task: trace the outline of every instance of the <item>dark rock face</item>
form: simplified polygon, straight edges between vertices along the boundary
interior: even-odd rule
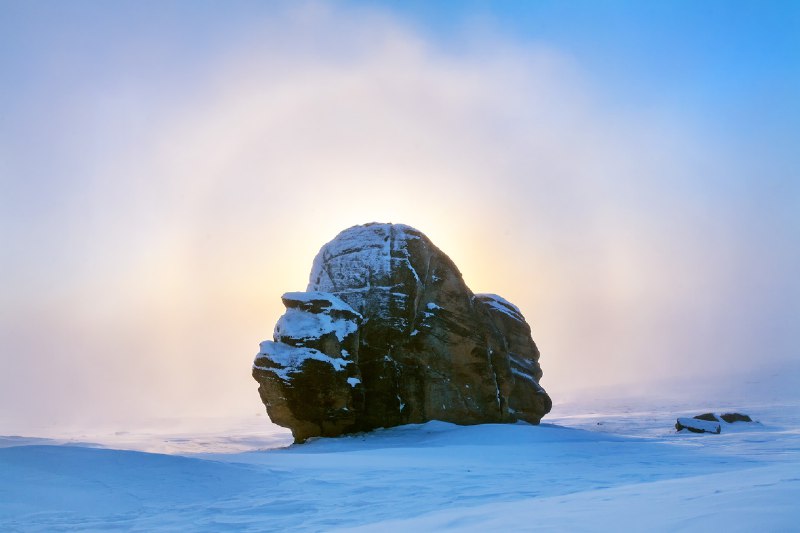
[[[728,423],[741,422],[752,422],[751,417],[745,414],[737,413],[727,413],[720,415],[721,419]]]
[[[705,413],[700,415],[696,415],[692,418],[699,420],[703,420],[707,421],[718,422],[719,420],[715,414],[711,413]]]
[[[307,293],[287,293],[283,299],[288,310],[275,327],[274,342],[264,341],[252,371],[272,421],[291,429],[298,443],[312,436],[330,436],[435,419],[462,424],[525,421],[536,424],[551,408],[551,399],[539,384],[542,374],[538,361],[540,355],[520,310],[497,295],[471,293],[453,262],[419,231],[404,225],[370,224],[348,228],[321,249],[314,262]]]

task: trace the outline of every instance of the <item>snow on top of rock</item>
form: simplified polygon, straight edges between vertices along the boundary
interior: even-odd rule
[[[373,242],[384,242],[390,234],[394,240],[402,240],[417,239],[421,238],[422,233],[418,230],[410,226],[404,224],[382,223],[373,222],[361,225],[356,225],[341,231],[337,236],[322,248],[327,249],[334,256],[346,253],[354,248],[361,248],[363,244]]]
[[[474,295],[484,303],[488,305],[492,308],[503,313],[516,320],[524,322],[524,318],[519,308],[507,300],[496,294],[490,293],[482,293]]]
[[[358,315],[358,313],[352,309],[352,307],[335,295],[329,292],[313,291],[298,292],[287,292],[283,294],[282,299],[286,301],[306,303],[317,302],[322,301],[331,304],[323,307],[326,309],[349,312]]]
[[[303,363],[307,360],[312,359],[330,364],[337,371],[341,371],[352,362],[343,358],[337,358],[331,357],[313,348],[291,346],[283,343],[270,341],[263,341],[260,345],[260,350],[252,367],[260,370],[271,371],[287,382],[291,379],[290,374],[299,371]],[[260,358],[266,358],[281,366],[277,367],[262,366],[257,364]]]
[[[326,334],[333,332],[340,342],[347,336],[358,330],[358,323],[354,320],[335,317],[325,313],[314,313],[295,308],[288,308],[275,325],[274,337],[277,342],[283,337],[289,337],[295,339],[317,339]]]
[[[403,258],[393,257],[392,253],[406,248],[406,240],[422,239],[422,233],[412,227],[402,224],[380,223],[370,223],[363,225],[359,225],[343,230],[331,241],[324,245],[314,259],[308,287],[308,291],[327,291],[332,292],[361,287],[369,287],[371,278],[385,278],[390,275],[393,259],[402,262]],[[335,259],[346,268],[330,269],[325,266]],[[409,267],[413,269],[406,259]]]
[[[687,418],[681,417],[677,419],[678,424],[675,426],[680,426],[691,431],[713,433],[719,434],[721,431],[721,427],[719,422],[715,422],[693,418]]]

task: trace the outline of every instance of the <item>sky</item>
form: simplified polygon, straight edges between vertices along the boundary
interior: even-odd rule
[[[65,2],[0,0],[0,274],[0,433],[108,425],[132,427],[154,418],[245,416],[263,411],[250,370],[253,357],[282,312],[281,293],[305,288],[313,256],[344,227],[376,220],[416,226],[455,261],[472,291],[499,293],[522,308],[542,353],[543,384],[556,402],[600,389],[681,392],[684,382],[700,379],[746,387],[753,375],[780,376],[796,384],[800,320],[800,5],[794,2],[451,2]]]

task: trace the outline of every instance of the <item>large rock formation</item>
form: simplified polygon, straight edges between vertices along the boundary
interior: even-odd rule
[[[269,415],[275,423],[291,429],[297,443],[313,436],[330,436],[435,419],[460,424],[525,421],[536,424],[551,409],[551,400],[539,383],[542,373],[538,363],[539,353],[520,309],[495,294],[472,294],[453,262],[420,232],[406,225],[373,223],[349,228],[323,247],[314,260],[307,292],[286,293],[282,298],[287,310],[274,329],[274,341],[263,341],[252,370]]]

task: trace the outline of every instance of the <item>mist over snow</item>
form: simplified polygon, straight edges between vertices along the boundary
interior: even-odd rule
[[[496,292],[521,309],[542,352],[543,383],[557,403],[591,389],[677,394],[690,380],[735,388],[779,375],[784,391],[798,386],[796,329],[800,321],[800,212],[797,103],[775,87],[797,87],[798,61],[785,44],[770,70],[747,59],[770,52],[758,26],[710,26],[712,35],[734,39],[754,89],[702,87],[703,68],[724,76],[727,64],[698,42],[717,14],[700,10],[672,41],[698,44],[697,50],[674,46],[676,65],[700,53],[696,88],[725,104],[705,110],[676,89],[675,70],[632,72],[599,62],[559,34],[526,35],[507,31],[488,13],[454,23],[455,31],[439,32],[385,6],[314,3],[227,6],[171,4],[151,13],[131,3],[114,4],[4,4],[0,18],[0,64],[5,82],[0,92],[0,275],[3,281],[0,327],[0,423],[4,433],[50,434],[69,427],[133,427],[155,417],[252,416],[263,411],[248,371],[253,357],[282,311],[280,293],[304,288],[317,249],[347,226],[376,220],[407,223],[422,230],[456,262],[472,290]],[[687,74],[681,91],[695,88]]]

